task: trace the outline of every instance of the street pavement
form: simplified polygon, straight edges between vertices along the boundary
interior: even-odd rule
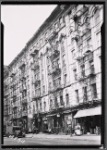
[[[56,145],[54,146],[59,145],[72,145],[70,146],[75,145],[100,145],[101,143],[100,144],[101,140],[101,137],[98,135],[86,135],[78,136],[72,135],[74,136],[66,135],[61,135],[49,134],[45,134],[39,133],[41,134],[27,134],[25,138],[18,138],[8,137],[10,138],[5,137],[4,140],[4,145]]]

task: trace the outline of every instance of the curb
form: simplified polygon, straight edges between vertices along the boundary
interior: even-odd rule
[[[40,138],[53,139],[61,139],[66,140],[64,139],[69,140],[80,140],[89,141],[93,141],[100,140],[100,136],[99,139],[88,139],[75,137],[70,136],[72,137],[62,137],[64,138],[60,137],[56,136],[57,137],[47,137],[46,135],[46,137],[31,135],[33,136],[26,136],[26,138]]]

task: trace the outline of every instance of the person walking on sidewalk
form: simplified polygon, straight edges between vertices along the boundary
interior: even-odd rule
[[[69,126],[70,136],[72,136],[72,125],[70,123]]]

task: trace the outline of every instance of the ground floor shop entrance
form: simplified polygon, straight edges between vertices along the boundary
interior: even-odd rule
[[[67,112],[69,111],[65,112],[54,114],[47,116],[48,120],[48,128],[52,130],[52,133],[57,133],[58,134],[59,133],[70,134],[71,131],[72,117],[71,111]]]
[[[33,122],[34,126],[37,131],[37,132],[41,132],[42,130],[42,116],[41,118],[40,114],[35,114],[34,117]]]
[[[101,132],[101,116],[89,116],[91,117],[86,117],[77,119],[77,123],[79,123],[81,127],[83,134],[88,134],[86,133],[93,134],[100,134]]]
[[[52,131],[52,133],[56,133],[63,132],[63,128],[64,118],[63,114],[58,114],[60,113],[52,115],[51,115],[47,117],[48,121],[48,129]]]
[[[76,124],[79,124],[81,127],[82,133],[85,134],[100,134],[101,132],[101,107],[99,106],[100,107],[96,107],[87,109],[79,110],[74,117],[75,121],[76,119]]]

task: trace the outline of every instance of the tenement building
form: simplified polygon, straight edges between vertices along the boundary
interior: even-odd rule
[[[4,66],[4,80],[3,84],[4,84],[3,92],[4,94],[3,95],[4,99],[3,104],[4,106],[3,111],[4,109],[3,113],[4,119],[3,117],[4,121],[4,125],[8,124],[7,123],[8,118],[8,114],[9,104],[8,105],[9,101],[9,74],[8,67],[6,66]]]
[[[103,5],[79,5],[58,5],[29,41],[25,47],[15,59],[10,63],[9,68],[9,88],[8,109],[9,107],[8,116],[8,121],[12,121],[13,125],[18,125],[22,122],[26,132],[31,132],[34,125],[39,131],[44,132],[50,129],[53,133],[56,132],[61,132],[66,133],[69,129],[70,124],[73,130],[78,122],[82,128],[84,133],[93,133],[100,132],[101,122],[101,81],[101,53],[102,49],[101,34],[101,29],[103,22]],[[3,92],[6,93],[6,90]]]

